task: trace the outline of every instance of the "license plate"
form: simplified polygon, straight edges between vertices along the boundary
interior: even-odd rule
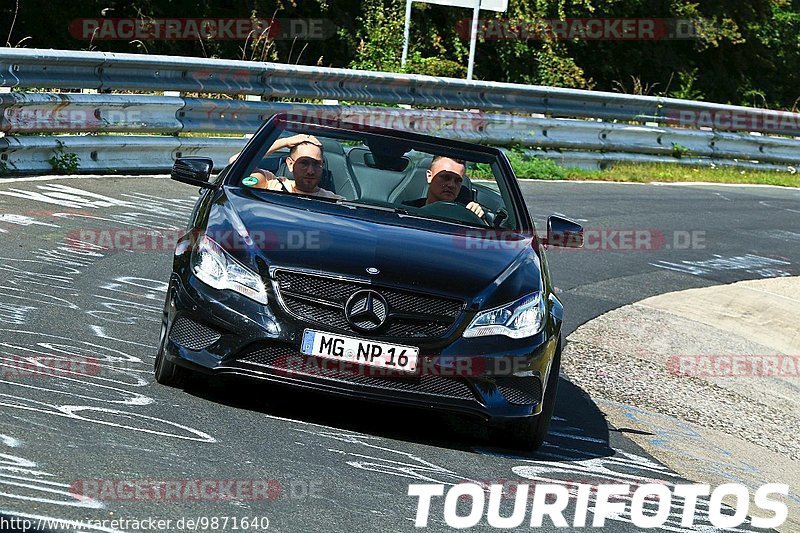
[[[305,329],[301,346],[301,353],[322,358],[345,361],[371,366],[397,370],[407,372],[415,372],[417,368],[419,349],[415,347],[389,344]]]

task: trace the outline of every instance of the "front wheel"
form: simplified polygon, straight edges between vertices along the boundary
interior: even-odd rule
[[[542,411],[539,415],[515,420],[504,424],[500,427],[499,444],[525,450],[534,451],[540,448],[548,434],[550,422],[554,411],[558,385],[561,353],[561,340],[559,340],[548,379],[543,401]]]
[[[166,349],[167,336],[166,334],[167,330],[166,317],[163,318],[162,323],[159,348],[156,356],[154,366],[154,373],[156,381],[160,384],[181,389],[186,383],[188,379],[190,371],[168,360],[165,353]]]

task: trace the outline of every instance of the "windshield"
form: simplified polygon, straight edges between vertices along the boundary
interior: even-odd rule
[[[297,194],[316,200],[346,204],[350,207],[389,211],[412,218],[431,219],[462,225],[519,230],[518,214],[497,160],[486,154],[451,150],[447,146],[416,142],[370,132],[308,127],[281,130],[276,141],[274,135],[259,150],[235,184],[276,194]]]

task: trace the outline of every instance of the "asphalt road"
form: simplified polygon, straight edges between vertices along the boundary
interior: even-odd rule
[[[154,384],[152,368],[172,250],[131,251],[90,249],[77,243],[91,231],[138,229],[168,231],[183,229],[196,197],[195,189],[161,178],[106,178],[0,182],[0,513],[0,517],[48,517],[86,520],[155,518],[172,520],[169,530],[179,531],[181,520],[218,517],[219,523],[198,530],[233,530],[245,518],[269,525],[269,531],[413,531],[417,499],[406,496],[409,483],[455,483],[466,480],[529,483],[682,483],[680,479],[625,437],[625,428],[610,428],[590,398],[562,377],[555,419],[547,444],[533,456],[490,447],[470,421],[423,411],[374,405],[306,393],[277,394],[260,386],[236,382],[198,383],[184,391]],[[580,221],[587,230],[587,250],[550,250],[549,264],[565,307],[565,334],[608,310],[663,292],[762,277],[799,274],[800,252],[800,192],[775,188],[555,183],[524,183],[529,209],[540,229],[546,216],[557,211]],[[271,481],[257,499],[209,500],[197,497],[187,480],[218,481]],[[125,481],[181,482],[183,495],[157,499],[154,491],[135,494]],[[429,530],[446,530],[440,498],[431,508]],[[609,531],[636,531],[624,515],[606,521]],[[681,530],[679,515],[670,515],[669,529]],[[697,523],[712,531],[700,505]],[[72,493],[78,488],[88,497],[78,500]]]

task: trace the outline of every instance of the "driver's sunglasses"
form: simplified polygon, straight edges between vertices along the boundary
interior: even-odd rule
[[[445,182],[454,181],[456,185],[461,185],[463,182],[463,177],[451,171],[443,170],[434,175],[434,178],[438,178]]]
[[[294,160],[296,164],[303,168],[311,167],[315,170],[321,170],[323,167],[323,162],[310,157],[301,157]]]

